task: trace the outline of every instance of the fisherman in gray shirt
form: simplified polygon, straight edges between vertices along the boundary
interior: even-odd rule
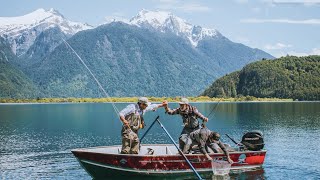
[[[123,124],[121,133],[122,139],[122,148],[121,153],[124,154],[138,154],[139,148],[139,144],[140,142],[138,136],[138,130],[142,128],[144,128],[144,121],[143,117],[144,113],[148,111],[155,110],[160,107],[163,107],[166,102],[165,102],[161,104],[153,104],[149,103],[147,98],[145,97],[140,97],[137,104],[131,104],[126,107],[126,108],[119,112],[120,120],[121,120]]]
[[[233,163],[226,148],[222,142],[220,140],[220,135],[216,132],[211,131],[207,128],[205,127],[200,129],[199,129],[190,133],[190,135],[186,144],[183,149],[183,153],[189,153],[190,149],[191,149],[193,144],[197,144],[201,152],[206,156],[208,160],[212,160],[212,159],[208,154],[209,150],[208,147],[213,150],[214,153],[218,153],[219,151],[219,146],[221,149],[227,157],[227,161],[230,163]]]

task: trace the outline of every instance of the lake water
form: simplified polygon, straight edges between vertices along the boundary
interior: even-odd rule
[[[82,169],[70,150],[75,148],[121,144],[120,132],[121,124],[110,103],[88,103],[84,104],[0,104],[0,179],[92,179],[89,175]],[[320,102],[267,102],[265,103],[219,103],[213,115],[207,124],[208,128],[220,132],[224,143],[234,144],[223,135],[227,133],[239,141],[244,132],[257,129],[263,131],[265,138],[265,148],[268,152],[262,169],[251,172],[240,172],[230,175],[228,179],[320,179]],[[145,117],[147,125],[151,123],[158,114],[162,122],[174,139],[178,139],[180,133],[182,129],[180,116],[170,116],[165,114],[163,108],[155,112],[148,112]],[[143,143],[170,143],[169,139],[160,127],[156,124],[145,138]],[[196,103],[195,105],[204,115],[208,115],[217,103]],[[117,108],[121,110],[128,103],[116,103]],[[177,107],[177,103],[171,103],[169,107]],[[140,135],[146,130],[142,130]]]

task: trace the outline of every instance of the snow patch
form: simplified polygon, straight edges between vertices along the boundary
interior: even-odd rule
[[[164,33],[168,32],[173,33],[186,39],[195,47],[198,45],[198,42],[206,38],[215,37],[221,34],[217,30],[213,29],[203,28],[200,26],[196,26],[189,23],[185,20],[177,16],[170,12],[162,11],[151,11],[143,9],[135,16],[129,20],[116,19],[112,20],[112,18],[108,18],[108,23],[112,22],[119,21],[127,24],[134,25],[145,28],[152,28],[156,30]]]
[[[13,17],[0,17],[0,35],[7,37],[10,44],[14,53],[18,56],[26,52],[33,43],[37,36],[42,32],[50,28],[55,27],[59,27],[65,34],[72,35],[80,31],[89,29],[94,28],[86,23],[81,23],[69,21],[62,15],[57,11],[53,9],[47,10],[43,9],[39,9],[23,16]]]

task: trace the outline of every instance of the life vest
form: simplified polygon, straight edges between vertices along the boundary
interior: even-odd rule
[[[185,126],[185,127],[194,129],[195,128],[199,127],[199,122],[194,112],[195,111],[195,107],[188,105],[187,109],[183,111],[180,110],[179,114],[183,117],[183,122]]]
[[[131,130],[136,131],[138,131],[140,129],[140,125],[141,125],[143,121],[143,117],[141,117],[141,116],[138,111],[139,110],[134,110],[136,111],[126,116],[125,117],[125,118],[128,122],[130,126]]]

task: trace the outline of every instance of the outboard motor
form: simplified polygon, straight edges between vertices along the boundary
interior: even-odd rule
[[[263,135],[261,131],[250,131],[252,132],[247,132],[243,135],[241,143],[249,150],[254,151],[258,151],[262,149],[263,149],[264,145]]]

